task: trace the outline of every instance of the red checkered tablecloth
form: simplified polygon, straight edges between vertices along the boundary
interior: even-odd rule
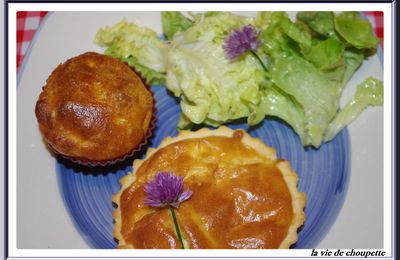
[[[43,11],[27,12],[23,11],[19,11],[17,14],[17,70],[18,70],[28,47],[33,38],[35,33],[43,19],[48,12]]]
[[[21,11],[17,13],[17,70],[18,70],[28,47],[33,38],[35,33],[43,19],[47,13],[46,11],[37,11],[31,12]],[[368,19],[370,21],[377,36],[381,41],[381,46],[383,49],[383,12],[377,11],[369,11],[364,13]]]

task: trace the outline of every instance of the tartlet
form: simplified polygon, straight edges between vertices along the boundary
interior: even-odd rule
[[[180,243],[176,235],[171,217],[168,210],[151,207],[144,203],[145,194],[144,187],[159,172],[170,172],[183,177],[185,189],[190,188],[193,192],[192,197],[180,205],[176,212],[184,243],[186,248],[235,248],[239,249],[252,248],[288,248],[297,241],[297,230],[303,223],[305,219],[304,209],[306,201],[305,193],[297,191],[298,176],[291,168],[289,162],[277,158],[275,150],[265,145],[261,140],[253,138],[242,130],[232,130],[226,127],[221,127],[216,130],[202,129],[195,132],[183,131],[176,137],[164,139],[158,148],[148,150],[146,157],[142,160],[134,160],[134,171],[121,179],[121,190],[111,198],[117,209],[113,212],[114,224],[114,236],[118,242],[118,248],[179,248]]]
[[[145,143],[154,125],[154,113],[155,109],[153,96],[149,88],[141,78],[128,65],[113,57],[92,52],[88,52],[74,57],[59,65],[49,76],[36,104],[35,112],[43,139],[55,153],[80,164],[94,166],[111,164],[122,160],[131,155]]]

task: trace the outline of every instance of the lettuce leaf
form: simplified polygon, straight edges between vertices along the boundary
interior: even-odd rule
[[[257,12],[255,19],[254,17],[253,25],[260,29],[262,31],[266,30],[271,24],[272,20],[272,16],[278,12],[262,11],[261,12]]]
[[[112,52],[112,46],[105,51],[105,54],[118,58],[124,62],[125,62],[136,71],[140,73],[141,77],[145,79],[149,85],[165,85],[166,80],[165,79],[166,76],[165,73],[158,72],[140,64],[138,61],[138,59],[131,55],[127,57],[122,57],[117,54]]]
[[[107,47],[104,53],[129,63],[132,66],[145,77],[150,84],[163,84],[165,81],[165,75],[166,69],[164,63],[164,54],[166,46],[166,43],[158,38],[157,34],[151,29],[140,27],[133,23],[129,23],[125,20],[123,20],[111,27],[102,28],[96,33],[95,41],[98,45]]]
[[[188,121],[198,124],[203,123],[214,126],[240,118],[247,117],[250,126],[259,122],[265,117],[265,112],[259,110],[260,100],[260,89],[265,80],[261,67],[251,55],[232,63],[228,60],[221,44],[226,35],[234,28],[238,28],[251,22],[249,18],[221,12],[210,15],[194,24],[184,32],[177,32],[166,55],[167,72],[166,81],[166,87],[176,95],[181,97],[181,106],[183,114],[179,123],[180,128],[189,125]]]
[[[305,135],[305,129],[304,125],[305,119],[304,110],[302,106],[298,103],[296,99],[283,91],[273,84],[269,86],[269,87],[262,91],[261,102],[260,108],[264,111],[267,116],[273,116],[277,117],[281,119],[290,125],[294,130],[302,139]]]
[[[113,26],[100,29],[96,36],[96,43],[106,47],[105,53],[123,60],[138,71],[152,84],[164,84],[180,101],[182,112],[177,129],[186,129],[198,124],[216,126],[242,118],[247,118],[248,125],[257,125],[267,116],[277,117],[288,123],[299,136],[304,146],[312,146],[318,148],[321,144],[334,138],[339,131],[353,120],[368,106],[382,104],[383,86],[379,80],[369,78],[359,85],[356,93],[342,111],[338,112],[341,94],[348,81],[362,64],[366,56],[365,52],[370,48],[375,48],[378,42],[371,30],[371,25],[356,12],[344,12],[338,15],[332,12],[298,12],[296,21],[292,21],[286,12],[260,12],[253,18],[240,16],[227,12],[208,12],[193,15],[189,19],[179,12],[162,12],[162,21],[163,31],[169,42],[159,39],[154,31],[123,21]],[[249,24],[257,28],[262,45],[256,53],[267,68],[265,72],[259,60],[252,55],[243,55],[233,62],[229,61],[223,47],[226,38],[232,31]]]
[[[262,31],[260,35],[260,39],[262,39],[263,43],[260,50],[273,59],[276,59],[282,56],[300,55],[300,49],[299,45],[290,38],[283,30],[281,24],[282,20],[288,21],[288,15],[284,12],[272,12],[271,14],[265,22],[268,25],[263,25],[259,19],[257,24],[262,28],[266,26],[265,30]]]
[[[290,56],[288,57],[282,57],[277,60],[271,71],[271,79],[276,85],[286,93],[294,97],[301,105],[304,111],[305,119],[303,123],[304,133],[301,137],[303,145],[312,145],[317,148],[322,142],[325,130],[335,115],[338,108],[340,93],[336,87],[328,80],[324,77],[319,72],[312,64],[301,58],[296,56]]]
[[[336,29],[343,38],[350,44],[355,47],[359,49],[368,48],[375,48],[379,45],[379,40],[375,36],[372,30],[371,24],[366,20],[362,19],[359,12],[343,12],[336,16],[334,21]]]
[[[276,89],[269,90],[268,100],[279,100],[279,103],[269,102],[270,106],[264,106],[266,114],[277,116],[290,124],[300,137],[304,146],[310,146],[319,147],[325,139],[327,129],[339,109],[339,103],[342,91],[348,81],[363,62],[364,58],[364,49],[355,48],[345,40],[340,40],[336,32],[335,15],[331,12],[299,12],[297,18],[301,21],[297,24],[289,20],[286,13],[278,12],[264,13],[256,18],[257,23],[264,29],[261,35],[263,42],[262,49],[270,58],[269,71],[265,76],[271,80]],[[261,17],[266,17],[266,26],[262,24]],[[302,21],[306,27],[300,27]],[[276,88],[281,89],[277,93]],[[350,26],[354,26],[350,21]],[[277,113],[278,109],[281,113]]]
[[[336,35],[334,21],[334,13],[332,12],[310,12],[306,11],[308,12],[298,12],[296,16],[298,20],[303,22],[308,25],[308,27],[316,33],[320,35],[322,35],[326,37],[332,37],[336,38]]]
[[[339,41],[334,38],[329,38],[319,42],[311,47],[311,50],[305,55],[306,59],[315,65],[318,69],[325,70],[334,68],[338,66],[344,62],[344,51],[345,49],[343,44]]]
[[[346,86],[345,85],[355,72],[361,65],[364,59],[364,55],[362,51],[355,49],[346,49],[344,53],[344,57],[346,65],[346,69],[343,76],[342,82],[342,86]]]
[[[312,40],[311,36],[302,26],[291,21],[287,16],[282,16],[279,22],[283,32],[284,33],[298,44],[302,53],[307,53],[310,49],[312,44]]]
[[[329,125],[327,129],[325,134],[324,141],[329,141],[333,139],[344,127],[348,125],[353,121],[369,106],[377,106],[383,104],[383,84],[381,81],[371,77],[369,77],[360,84],[357,88],[356,92],[352,98],[348,102],[343,109],[343,110],[338,113]]]
[[[171,11],[164,11],[166,12],[161,12],[162,25],[162,29],[164,34],[168,40],[172,40],[175,33],[179,31],[184,31],[193,25],[193,21],[190,19],[184,16],[181,12]]]

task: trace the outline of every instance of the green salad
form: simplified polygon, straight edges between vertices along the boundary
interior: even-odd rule
[[[177,129],[187,129],[196,124],[216,126],[246,117],[248,125],[257,125],[267,116],[278,117],[290,125],[299,136],[304,146],[319,147],[322,142],[330,141],[347,125],[353,121],[367,106],[383,104],[383,85],[381,81],[370,77],[359,83],[356,92],[349,102],[340,111],[339,103],[342,92],[346,84],[370,52],[378,46],[379,42],[373,33],[369,22],[361,17],[358,12],[345,12],[338,14],[331,12],[297,12],[296,21],[291,20],[286,12],[258,12],[255,17],[240,16],[227,12],[209,12],[187,16],[179,12],[162,12],[162,26],[165,40],[160,38],[153,30],[135,25],[124,20],[112,26],[99,29],[94,42],[106,48],[105,53],[124,61],[141,73],[150,84],[166,86],[180,101],[182,112]]]

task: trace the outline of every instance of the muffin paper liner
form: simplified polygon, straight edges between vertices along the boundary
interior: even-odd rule
[[[142,141],[137,147],[130,152],[117,158],[112,160],[102,161],[94,161],[82,159],[79,159],[72,157],[64,155],[56,151],[50,144],[46,142],[51,150],[56,154],[74,163],[85,166],[94,167],[101,167],[113,165],[119,163],[128,159],[129,158],[134,156],[134,154],[140,151],[147,145],[148,141],[152,135],[153,131],[156,126],[157,117],[156,114],[157,110],[156,106],[156,102],[154,94],[151,90],[150,86],[146,79],[142,76],[140,72],[137,71],[126,63],[124,63],[128,66],[136,73],[142,81],[146,88],[151,94],[153,99],[153,107],[152,116],[147,132]]]

